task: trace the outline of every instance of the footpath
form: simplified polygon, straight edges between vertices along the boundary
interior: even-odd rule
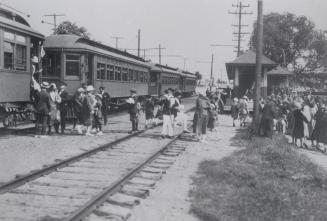
[[[216,125],[217,131],[212,132],[208,132],[207,143],[192,142],[187,146],[186,150],[177,160],[172,167],[168,169],[162,180],[159,181],[153,191],[150,192],[150,196],[146,199],[141,201],[141,204],[134,209],[130,218],[129,221],[151,221],[155,220],[166,221],[174,221],[178,220],[183,221],[195,221],[200,220],[192,214],[190,214],[190,209],[191,203],[188,195],[190,190],[192,190],[192,176],[194,176],[200,163],[205,160],[219,160],[242,148],[238,144],[238,138],[234,138],[237,133],[237,127],[231,127],[232,123],[230,116],[220,116],[219,123]]]

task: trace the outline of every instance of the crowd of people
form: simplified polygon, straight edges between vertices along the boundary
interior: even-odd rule
[[[137,132],[139,129],[139,119],[141,114],[145,113],[145,128],[158,124],[160,118],[163,123],[162,134],[162,138],[174,138],[174,128],[178,126],[183,126],[184,132],[189,132],[187,128],[187,116],[184,112],[184,105],[182,105],[182,93],[178,90],[169,89],[165,91],[163,95],[157,98],[150,96],[138,96],[136,89],[131,89],[129,98],[118,104],[111,103],[110,95],[106,92],[104,87],[100,87],[98,93],[92,85],[83,84],[77,89],[75,94],[71,96],[66,92],[66,83],[61,83],[58,89],[55,83],[50,84],[45,82],[39,85],[34,82],[34,94],[33,98],[35,105],[36,127],[36,137],[40,138],[48,136],[54,133],[60,133],[64,135],[68,118],[73,121],[73,129],[79,134],[83,134],[88,136],[103,135],[102,127],[108,123],[108,114],[111,105],[120,106],[126,106],[131,123],[131,127],[130,134]]]
[[[325,151],[325,149],[321,149],[321,144],[327,144],[327,115],[326,100],[318,96],[313,96],[310,92],[306,93],[297,93],[289,89],[285,89],[281,90],[276,90],[277,93],[269,96],[265,99],[260,99],[260,122],[258,130],[259,135],[270,138],[272,137],[274,133],[280,133],[292,136],[292,143],[298,147],[305,148],[310,148],[310,147]],[[238,118],[240,121],[240,125],[244,125],[248,118],[249,113],[247,97],[243,97],[240,101],[235,97],[232,106],[232,110],[233,126],[235,126],[235,122]]]

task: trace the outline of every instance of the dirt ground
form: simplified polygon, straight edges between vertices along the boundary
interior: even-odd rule
[[[237,131],[237,127],[233,129],[230,116],[220,116],[220,117],[216,132],[209,132],[208,135],[207,144],[195,142],[191,143],[190,144],[185,151],[177,160],[174,164],[157,184],[154,190],[150,192],[150,196],[146,199],[141,201],[141,204],[135,208],[129,221],[151,221],[155,220],[166,221],[197,221],[199,219],[189,212],[191,203],[188,195],[190,190],[193,189],[191,177],[196,173],[199,163],[204,160],[219,160],[229,155],[234,151],[242,148],[237,145],[237,138],[234,137]]]
[[[20,175],[28,173],[33,170],[37,170],[46,165],[52,164],[59,160],[63,160],[99,146],[126,136],[131,127],[128,114],[125,112],[108,116],[109,125],[103,127],[103,136],[88,137],[88,136],[77,135],[71,132],[72,125],[67,125],[67,130],[65,135],[60,135],[54,134],[47,138],[34,138],[33,130],[27,133],[23,133],[19,132],[15,133],[0,131],[0,183],[7,182],[15,178],[16,175]],[[184,103],[187,110],[194,106],[195,102],[195,97],[190,98],[185,98]],[[144,114],[140,119],[139,129],[144,129]]]

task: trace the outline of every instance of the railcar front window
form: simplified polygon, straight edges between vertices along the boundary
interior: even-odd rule
[[[78,55],[67,55],[66,58],[66,76],[79,76],[80,68],[80,56]]]

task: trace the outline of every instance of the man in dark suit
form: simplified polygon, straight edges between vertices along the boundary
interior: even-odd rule
[[[272,139],[273,133],[274,122],[274,118],[276,118],[276,106],[273,100],[269,97],[267,99],[267,103],[264,107],[262,111],[262,117],[259,131],[262,131],[263,134],[261,134],[265,137]]]
[[[99,86],[99,91],[102,97],[102,105],[101,109],[102,115],[104,121],[104,125],[108,124],[107,123],[107,115],[110,108],[110,97],[109,93],[106,92],[104,87],[102,85],[100,88]]]
[[[132,130],[128,133],[132,133],[138,131],[139,114],[140,112],[141,106],[138,99],[137,95],[137,91],[134,89],[130,89],[131,95],[127,101],[126,101],[128,105],[128,112],[130,116],[130,120],[132,123]]]
[[[60,119],[61,129],[61,133],[64,134],[66,124],[66,120],[68,108],[69,95],[66,89],[67,84],[66,83],[62,83],[60,86],[59,95],[61,98],[61,102],[59,106],[60,112]]]
[[[50,96],[47,90],[49,88],[49,84],[47,82],[43,82],[41,85],[41,89],[42,88],[40,92],[38,92],[38,101],[36,105],[36,137],[43,137],[46,133],[47,124],[49,116],[50,110]]]

